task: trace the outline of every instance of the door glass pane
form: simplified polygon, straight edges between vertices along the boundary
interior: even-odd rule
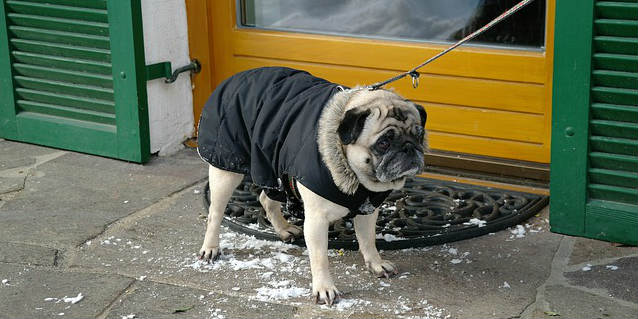
[[[478,29],[520,1],[521,0],[239,0],[239,20],[241,26],[276,30],[339,35],[410,41],[439,42],[454,42]],[[542,49],[545,41],[545,0],[537,0],[470,42],[484,45]]]

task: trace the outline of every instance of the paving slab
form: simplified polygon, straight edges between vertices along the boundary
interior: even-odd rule
[[[44,155],[58,152],[62,152],[58,149],[51,148],[30,144],[10,141],[4,140],[0,140],[0,159],[0,170],[4,170],[19,167],[28,166],[35,163],[35,158]]]
[[[106,318],[119,319],[125,316],[135,315],[136,318],[214,318],[225,319],[240,318],[253,318],[257,313],[259,318],[293,318],[297,307],[245,299],[203,290],[145,281],[141,281],[129,288],[126,294],[114,303]]]
[[[638,254],[638,248],[629,246],[620,245],[613,243],[591,239],[585,238],[575,238],[574,248],[569,261],[570,265],[585,263],[601,259],[619,257]]]
[[[519,238],[507,230],[491,235],[484,236],[440,246],[435,246],[426,252],[416,251],[410,254],[403,251],[385,252],[388,259],[397,261],[402,271],[411,272],[404,280],[392,285],[390,292],[394,295],[412,295],[419,291],[427,300],[449,311],[454,318],[505,318],[518,316],[536,298],[536,290],[548,277],[552,260],[560,241],[561,236],[548,232],[544,217],[529,219],[526,236]]]
[[[54,247],[75,246],[100,233],[109,224],[149,205],[206,177],[207,168],[193,149],[182,151],[174,156],[161,158],[153,158],[149,164],[138,165],[115,160],[70,152],[36,167],[27,179],[24,189],[0,207],[0,216],[4,220],[0,227],[0,241],[14,241]]]
[[[628,258],[622,258],[604,265],[584,265],[581,269],[571,272],[566,273],[565,276],[571,284],[596,289],[605,289],[608,293],[610,297],[618,298],[635,303],[638,303],[638,257],[630,257]]]
[[[638,309],[619,305],[611,300],[582,291],[561,286],[548,286],[546,289],[546,298],[550,305],[551,312],[547,313],[536,313],[534,318],[569,318],[578,319],[576,318],[607,319],[611,318],[618,319],[632,319],[638,317]],[[552,313],[554,316],[547,315]]]
[[[0,286],[0,318],[94,318],[107,308],[125,288],[132,283],[132,279],[110,274],[70,273],[49,270],[27,266],[20,266],[0,263],[0,278],[7,281]],[[76,304],[70,299],[64,298],[76,298]],[[83,298],[77,298],[81,294]]]
[[[9,263],[33,265],[48,266],[55,266],[58,250],[45,247],[32,245],[17,243],[6,243],[0,242],[0,263]]]
[[[0,143],[0,169],[0,195],[18,191],[23,189],[27,175],[29,174],[31,167],[37,163],[38,158],[45,157],[49,154],[61,153],[61,151],[44,147],[1,140]],[[1,201],[6,200],[0,197],[0,205],[4,204]]]
[[[10,177],[0,176],[0,194],[3,194],[18,191],[24,188],[25,177]]]

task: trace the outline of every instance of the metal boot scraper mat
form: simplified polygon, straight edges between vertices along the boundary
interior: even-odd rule
[[[388,250],[427,246],[462,240],[483,235],[505,229],[523,222],[538,212],[548,204],[549,197],[540,195],[422,178],[415,178],[407,181],[403,189],[391,193],[381,207],[377,224],[377,234],[376,247],[381,250]],[[261,189],[246,179],[234,192],[225,212],[223,223],[232,230],[254,236],[259,239],[279,241],[280,239],[267,219],[265,213],[258,200]],[[358,249],[352,220],[338,220],[329,227],[329,248],[354,250]],[[302,227],[303,220],[299,214],[287,210],[286,205],[282,205],[282,213],[289,223]],[[208,183],[203,193],[205,208],[209,206],[209,188]],[[297,238],[291,243],[304,246],[303,238]]]

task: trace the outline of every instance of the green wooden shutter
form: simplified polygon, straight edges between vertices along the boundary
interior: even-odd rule
[[[149,142],[145,66],[143,45],[140,0],[0,0],[0,71],[3,75],[0,79],[0,137],[138,162],[146,162],[149,157]]]
[[[638,244],[638,0],[601,1],[561,0],[556,5],[555,51],[553,93],[553,118],[552,137],[550,221],[553,231],[631,244]]]

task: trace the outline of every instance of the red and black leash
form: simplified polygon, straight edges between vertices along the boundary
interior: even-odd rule
[[[474,38],[478,35],[486,31],[496,24],[518,11],[534,0],[523,0],[481,28],[472,33],[441,52],[422,63],[409,71],[402,73],[387,80],[373,84],[368,86],[369,90],[375,90],[387,84],[395,81],[409,75],[412,77],[412,83],[414,88],[418,87],[419,72],[417,70],[430,63],[468,41]]]

